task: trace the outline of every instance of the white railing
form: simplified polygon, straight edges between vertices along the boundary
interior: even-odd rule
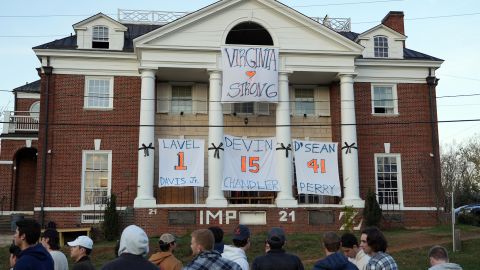
[[[38,132],[39,128],[39,118],[38,113],[32,113],[28,111],[5,111],[3,119],[3,128],[2,132],[3,134],[19,132]]]
[[[132,10],[118,9],[118,18],[119,22],[123,23],[142,24],[148,24],[163,25],[175,20],[188,14],[190,12],[183,12],[163,11],[141,10]]]
[[[327,16],[323,18],[317,17],[310,17],[314,20],[333,30],[337,32],[347,32],[351,31],[351,19],[349,18],[330,18]]]

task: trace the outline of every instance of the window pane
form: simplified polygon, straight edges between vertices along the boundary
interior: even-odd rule
[[[375,86],[373,90],[373,99],[374,113],[394,113],[394,102],[393,89],[392,87],[384,86]]]
[[[94,26],[93,29],[93,36],[92,40],[95,41],[108,41],[108,27],[104,26]]]
[[[182,112],[187,113],[192,113],[192,90],[191,86],[172,86],[172,90],[171,111],[173,113],[178,113]]]
[[[110,99],[111,101],[110,92],[110,79],[89,79],[88,82],[87,97],[86,95],[88,107],[97,107],[106,108],[110,107]]]
[[[254,112],[254,104],[253,102],[250,102],[246,103],[235,103],[234,106],[234,112],[238,113],[249,114],[253,114]]]
[[[315,106],[314,101],[314,94],[313,89],[295,89],[295,115],[312,114],[314,114],[314,110]]]
[[[384,204],[398,204],[398,184],[397,161],[397,157],[391,156],[384,156],[382,157],[377,157],[377,191],[379,198],[379,203]]]

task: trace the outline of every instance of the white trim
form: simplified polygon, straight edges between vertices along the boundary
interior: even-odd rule
[[[402,206],[400,207],[395,209],[395,211],[437,211],[437,207],[406,207]],[[388,208],[387,205],[382,205],[380,206],[382,210],[391,210],[391,208]],[[438,209],[443,211],[443,207],[441,207]]]
[[[396,116],[399,114],[398,107],[398,102],[397,85],[395,84],[386,84],[372,83],[371,86],[371,112],[373,116]],[[392,113],[375,113],[374,102],[374,88],[376,87],[390,87],[392,88],[392,92],[393,106],[394,112]]]
[[[430,67],[435,68],[439,68],[444,61],[424,60],[414,60],[396,59],[374,58],[356,58],[355,61],[355,66],[378,66],[401,67],[424,67],[428,68]]]
[[[0,216],[8,216],[14,214],[19,214],[30,215],[34,215],[34,211],[2,211],[0,214]]]
[[[86,205],[88,206],[72,207],[44,207],[44,211],[56,212],[60,212],[65,211],[65,212],[76,211],[104,211],[104,207],[95,207],[95,210],[93,206],[94,205]],[[126,210],[127,207],[124,206],[122,207],[117,206],[116,209],[121,211]],[[41,207],[36,207],[35,206],[34,211],[41,211]]]
[[[114,77],[112,76],[85,76],[84,87],[84,102],[83,109],[90,110],[109,110],[113,109],[114,93],[113,88],[114,90]],[[99,107],[91,106],[93,107],[88,106],[88,100],[89,90],[88,88],[90,79],[91,80],[108,80],[109,82],[109,96],[108,98],[109,102],[107,107]]]
[[[12,165],[13,163],[13,161],[6,161],[0,160],[0,165]]]
[[[91,205],[85,205],[84,191],[85,185],[85,179],[86,159],[86,155],[89,154],[108,154],[108,170],[109,168],[108,175],[108,191],[107,195],[110,197],[111,193],[111,189],[112,185],[111,181],[112,175],[112,150],[101,150],[97,151],[93,150],[83,150],[82,153],[82,158],[81,185],[81,191],[80,189],[81,197],[81,205],[82,207],[89,206]],[[99,206],[99,209],[103,207],[104,206],[96,205],[94,207]],[[93,204],[91,207],[93,208]]]
[[[38,137],[1,137],[0,140],[19,140],[23,141],[28,140],[38,140]]]
[[[396,154],[392,153],[388,154],[384,153],[375,153],[374,155],[374,159],[375,181],[375,192],[377,195],[377,200],[378,202],[378,197],[377,164],[377,157],[395,157],[397,160],[397,180],[398,204],[394,204],[386,205],[380,204],[383,210],[383,208],[391,207],[389,209],[395,208],[401,210],[403,207],[404,209],[403,196],[402,171],[401,162],[401,154]]]
[[[40,94],[34,93],[17,92],[16,94],[16,98],[19,99],[40,99]]]

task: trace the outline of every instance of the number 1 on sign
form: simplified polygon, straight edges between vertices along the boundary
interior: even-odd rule
[[[326,173],[325,162],[325,160],[323,159],[320,160],[320,166],[318,163],[317,159],[313,159],[307,162],[307,167],[313,169],[314,173],[318,173],[319,167],[320,167],[322,175],[324,173]]]
[[[184,165],[184,152],[180,152],[177,154],[178,158],[178,165],[173,167],[176,170],[187,170],[187,166]]]

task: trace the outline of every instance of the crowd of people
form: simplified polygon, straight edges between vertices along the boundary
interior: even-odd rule
[[[279,227],[271,228],[265,241],[265,253],[253,259],[252,265],[248,263],[246,252],[250,247],[250,229],[244,225],[237,225],[232,234],[232,244],[228,245],[223,242],[223,230],[218,226],[196,230],[191,233],[191,248],[193,259],[185,265],[175,257],[174,252],[177,246],[177,241],[174,235],[169,233],[162,234],[159,240],[159,252],[153,254],[147,259],[149,251],[149,238],[143,229],[135,225],[130,225],[124,229],[115,249],[116,258],[102,266],[102,270],[181,270],[303,270],[304,266],[299,257],[286,251],[284,247],[287,241],[285,231]],[[399,268],[393,257],[386,252],[387,246],[387,241],[383,233],[377,227],[369,227],[361,231],[360,244],[354,234],[346,233],[340,236],[334,232],[326,232],[323,236],[323,246],[326,256],[314,263],[313,270],[395,270]],[[17,227],[13,238],[14,242],[10,247],[10,265],[12,270],[69,270],[66,256],[59,250],[59,235],[55,228],[47,228],[42,234],[40,224],[34,220],[27,219],[16,222]],[[73,241],[67,243],[70,249],[70,257],[73,261],[72,270],[96,270],[89,256],[93,249],[93,240],[87,236],[79,236]],[[429,270],[451,269],[455,270],[462,269],[459,265],[449,262],[447,250],[440,246],[435,246],[430,249],[428,256],[431,266]]]

